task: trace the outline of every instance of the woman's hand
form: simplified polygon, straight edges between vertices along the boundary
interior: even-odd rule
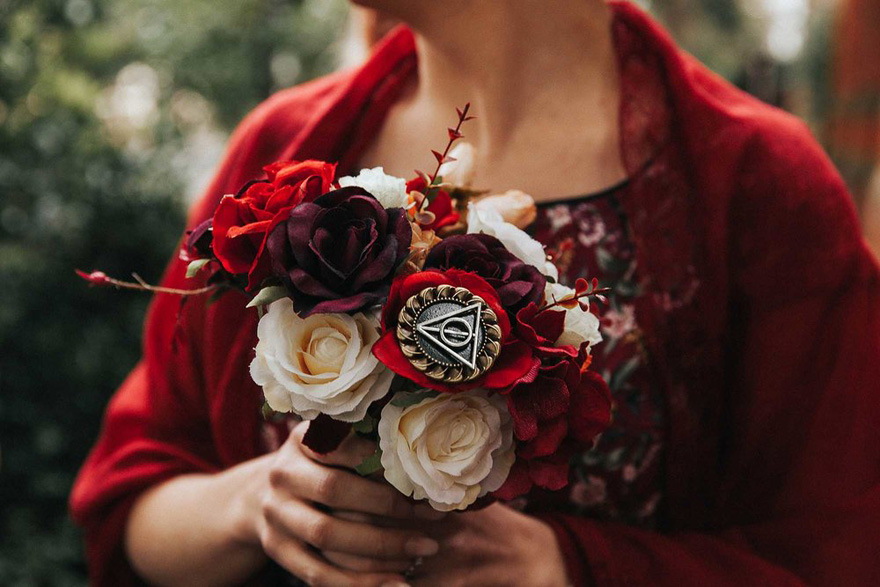
[[[440,551],[437,556],[426,559],[415,571],[411,581],[416,585],[453,587],[474,585],[493,586],[527,585],[531,587],[563,587],[569,584],[564,561],[553,530],[541,521],[501,504],[495,504],[482,510],[449,515],[444,521],[433,524],[431,534],[440,542]]]
[[[353,469],[375,450],[374,445],[356,437],[349,437],[340,448],[326,456],[319,456],[301,444],[308,423],[301,423],[291,433],[290,437],[277,452],[268,474],[268,486],[261,504],[261,514],[254,529],[266,554],[291,573],[312,585],[377,585],[403,583],[402,573],[416,557],[429,557],[438,551],[437,542],[407,524],[417,518],[437,520],[438,515],[425,505],[415,505],[391,486],[364,478],[343,468]],[[397,520],[393,525],[379,526],[383,522],[364,523],[391,518]],[[342,569],[327,560],[337,560]],[[326,552],[326,559],[316,551]]]

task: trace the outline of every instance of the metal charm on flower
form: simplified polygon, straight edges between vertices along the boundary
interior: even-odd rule
[[[491,368],[500,352],[502,335],[495,312],[479,297],[464,288],[445,285],[425,289],[410,298],[400,311],[397,336],[402,351],[412,365],[433,379],[454,383],[469,381],[478,377]]]

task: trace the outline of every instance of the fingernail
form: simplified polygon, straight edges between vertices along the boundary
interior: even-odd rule
[[[440,520],[446,517],[447,512],[444,512],[436,510],[432,507],[423,505],[419,505],[415,507],[415,515],[419,518],[431,520]]]
[[[439,543],[432,539],[425,537],[417,537],[409,540],[405,546],[405,552],[410,556],[434,556],[439,550]]]

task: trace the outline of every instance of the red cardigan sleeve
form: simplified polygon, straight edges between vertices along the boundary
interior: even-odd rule
[[[190,299],[183,307],[176,296],[159,295],[153,300],[146,320],[143,357],[108,404],[100,437],[80,472],[71,494],[70,507],[73,518],[84,530],[92,585],[120,587],[139,583],[126,558],[123,547],[124,528],[132,503],[143,491],[179,474],[214,471],[234,464],[218,443],[211,417],[212,409],[208,388],[213,367],[206,331],[211,329],[212,315],[232,303],[222,299],[206,311],[205,299]],[[220,197],[261,174],[261,167],[279,158],[299,131],[302,118],[312,111],[302,107],[303,94],[310,95],[313,108],[324,81],[278,94],[253,111],[232,135],[226,154],[209,188],[190,214],[190,227],[211,215]],[[163,286],[187,288],[194,287],[185,277],[185,264],[177,258],[176,250],[162,280]]]
[[[865,247],[846,191],[833,167],[805,130],[800,127],[759,134],[747,149],[740,175],[742,183],[729,209],[730,319],[726,336],[727,358],[725,411],[719,459],[722,475],[712,518],[698,531],[663,534],[570,516],[546,516],[558,535],[574,584],[617,585],[880,585],[880,561],[875,552],[880,540],[880,344],[880,279],[876,262]]]

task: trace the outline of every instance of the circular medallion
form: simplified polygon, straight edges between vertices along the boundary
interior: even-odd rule
[[[403,353],[414,366],[431,378],[449,383],[465,382],[480,376],[492,366],[501,349],[501,332],[495,313],[482,298],[464,288],[447,285],[442,285],[425,289],[409,298],[400,312],[397,330],[397,337]]]

